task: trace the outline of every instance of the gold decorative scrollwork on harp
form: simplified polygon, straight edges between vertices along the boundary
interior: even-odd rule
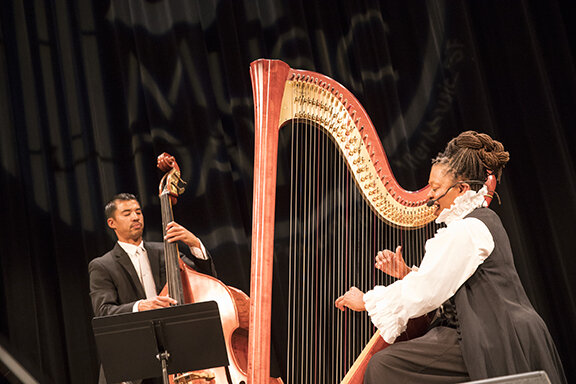
[[[368,203],[381,219],[390,224],[408,228],[416,228],[431,222],[434,218],[433,214],[434,210],[426,206],[425,194],[417,193],[408,197],[402,196],[394,179],[379,141],[369,134],[365,124],[371,124],[360,104],[344,98],[343,93],[338,91],[333,80],[329,82],[312,76],[299,74],[296,70],[285,84],[279,123],[279,127],[292,119],[300,119],[315,123],[329,134],[345,158],[357,185]]]
[[[309,318],[316,333],[321,328],[336,328],[342,324],[329,323],[340,314],[334,314],[333,298],[348,288],[345,278],[355,279],[358,275],[365,285],[382,284],[374,271],[373,262],[377,250],[411,242],[414,237],[412,233],[424,232],[423,236],[429,236],[433,231],[430,227],[434,219],[434,209],[426,206],[427,187],[417,191],[405,191],[396,181],[375,129],[364,109],[352,94],[337,82],[323,75],[307,71],[292,69],[282,61],[261,59],[250,64],[254,98],[255,120],[254,196],[252,238],[251,305],[248,356],[248,382],[254,384],[266,382],[269,376],[270,358],[272,269],[274,260],[274,244],[279,130],[293,123],[292,131],[306,131],[309,127],[321,131],[338,153],[347,172],[346,180],[353,180],[359,197],[372,216],[366,222],[377,224],[364,234],[362,225],[353,234],[326,232],[319,235],[322,240],[346,237],[346,243],[343,247],[332,245],[322,246],[317,243],[305,248],[314,250],[308,255],[301,254],[300,242],[306,240],[305,231],[298,229],[297,251],[292,257],[299,263],[305,263],[308,256],[313,261],[303,268],[314,272],[300,280],[300,271],[295,272],[295,292],[306,300],[317,302],[327,314],[322,316],[326,324],[315,323],[315,314],[303,314],[300,318]],[[356,340],[355,330],[348,331],[343,342],[329,340],[312,351],[305,351],[305,355],[321,352],[333,353],[337,373],[315,377],[305,372],[288,379],[288,383],[326,382],[335,383],[342,379],[374,332],[369,320],[364,315],[362,327],[365,334]],[[316,215],[310,228],[314,231],[315,225],[322,220],[329,221],[335,226],[341,223],[331,219],[334,211],[318,213],[307,204],[303,215]],[[381,224],[398,233],[375,240],[364,248],[363,238],[380,236]],[[340,263],[346,266],[346,272],[336,278],[328,275],[334,266]],[[336,356],[344,345],[347,349],[352,342],[361,347],[357,352],[354,348],[345,358]],[[424,240],[417,240],[412,253],[422,256]],[[340,248],[344,248],[346,256],[341,262],[330,254]],[[332,364],[323,354],[312,368]],[[313,181],[316,195],[320,195],[324,181]],[[312,283],[311,292],[301,292],[299,286]],[[304,346],[316,342],[313,337],[309,340],[298,340]],[[334,286],[333,291],[317,290],[327,285]],[[302,364],[296,363],[296,369],[310,369]],[[304,330],[302,324],[297,324],[297,334]],[[327,277],[330,283],[316,280]],[[365,268],[366,272],[359,272],[357,268]],[[297,302],[292,308],[300,310]],[[302,122],[306,129],[299,129]]]

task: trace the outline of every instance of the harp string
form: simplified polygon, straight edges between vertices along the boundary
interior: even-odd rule
[[[388,285],[395,280],[374,268],[374,259],[378,251],[387,248],[395,251],[397,245],[402,245],[405,261],[409,266],[418,264],[423,254],[424,242],[435,230],[435,225],[429,225],[419,230],[402,229],[388,225],[375,215],[351,176],[349,166],[333,140],[320,125],[304,118],[294,118],[289,125],[290,133],[289,223],[288,314],[287,349],[287,383],[336,383],[342,379],[375,331],[366,313],[340,312],[334,306],[335,299],[353,285],[365,291],[376,285]],[[296,116],[306,116],[314,113],[312,103],[303,103],[304,107]]]

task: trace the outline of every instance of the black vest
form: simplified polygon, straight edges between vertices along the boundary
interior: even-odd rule
[[[553,384],[566,383],[559,357],[546,325],[533,308],[524,290],[514,265],[512,252],[507,234],[497,214],[488,208],[478,208],[466,217],[479,219],[486,225],[493,237],[495,248],[488,258],[481,264],[475,272],[458,290],[452,299],[456,309],[457,317],[456,327],[460,335],[460,343],[463,355],[470,377],[474,380],[540,370],[545,370]]]

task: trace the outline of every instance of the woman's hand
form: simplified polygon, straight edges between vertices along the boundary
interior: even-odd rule
[[[355,287],[351,287],[346,293],[338,298],[335,302],[335,306],[340,310],[344,311],[347,307],[355,311],[366,311],[365,306],[363,298],[364,293]]]
[[[402,247],[398,246],[395,252],[388,250],[379,251],[375,259],[375,267],[393,277],[401,279],[405,277],[412,270],[406,264],[402,256]]]

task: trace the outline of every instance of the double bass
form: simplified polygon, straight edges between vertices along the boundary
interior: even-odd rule
[[[177,244],[164,241],[165,262],[166,270],[166,284],[160,295],[167,295],[176,300],[178,304],[184,304],[207,301],[216,301],[219,309],[228,358],[230,365],[226,367],[219,367],[208,370],[182,373],[170,377],[171,383],[178,384],[190,383],[235,384],[246,384],[246,353],[248,336],[249,312],[249,297],[240,290],[226,285],[216,278],[198,272],[184,263],[180,258]],[[174,157],[164,152],[157,158],[157,167],[165,173],[159,185],[159,196],[161,204],[163,234],[166,235],[166,226],[174,220],[172,207],[177,201],[177,197],[184,191],[186,183],[180,178],[180,169]]]

